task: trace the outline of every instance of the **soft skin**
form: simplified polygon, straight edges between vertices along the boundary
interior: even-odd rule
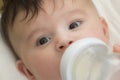
[[[12,29],[9,29],[9,35],[11,43],[15,51],[20,58],[21,59],[17,61],[17,66],[20,71],[29,79],[27,80],[62,80],[61,77],[59,68],[60,64],[60,61],[65,49],[72,43],[77,40],[80,39],[88,37],[94,37],[102,40],[106,43],[109,44],[108,26],[104,19],[100,17],[99,16],[96,11],[90,0],[75,0],[74,2],[71,0],[59,0],[55,1],[55,5],[52,0],[44,0],[44,2],[43,7],[44,11],[41,10],[38,15],[28,22],[26,21],[30,18],[28,17],[25,21],[20,21],[23,19],[24,15],[24,11],[20,11],[20,12],[15,20],[14,24]]]

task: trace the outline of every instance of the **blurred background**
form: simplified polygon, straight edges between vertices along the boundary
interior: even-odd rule
[[[2,6],[3,5],[2,0],[0,0],[0,10]]]

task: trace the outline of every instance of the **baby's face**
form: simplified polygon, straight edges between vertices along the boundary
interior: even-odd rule
[[[69,0],[64,1],[64,4],[60,3],[63,1],[59,0],[53,4],[53,2],[46,0],[43,5],[44,11],[40,11],[40,12],[37,17],[35,17],[31,20],[29,22],[23,21],[20,20],[23,18],[24,14],[23,12],[20,13],[16,19],[15,23],[12,29],[12,30],[9,31],[10,35],[10,39],[13,46],[15,50],[20,57],[22,59],[17,62],[18,67],[22,73],[23,72],[30,80],[61,80],[60,69],[60,61],[63,54],[65,50],[70,44],[79,39],[85,38],[88,37],[95,37],[100,39],[107,43],[108,43],[107,32],[107,27],[103,19],[100,18],[97,14],[93,7],[89,5],[89,1],[87,0],[80,0],[73,2]]]

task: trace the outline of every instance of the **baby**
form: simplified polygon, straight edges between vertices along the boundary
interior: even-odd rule
[[[2,26],[2,30],[3,36],[7,43],[11,49],[18,57],[16,64],[20,72],[22,72],[28,79],[29,80],[63,80],[61,79],[60,70],[60,64],[61,58],[66,48],[75,41],[79,39],[90,37],[94,37],[102,40],[107,44],[109,44],[109,40],[108,27],[106,22],[103,18],[99,16],[91,0],[4,0],[4,4],[1,22]],[[119,52],[120,48],[116,45],[114,50]]]

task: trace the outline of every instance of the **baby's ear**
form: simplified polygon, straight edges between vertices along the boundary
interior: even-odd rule
[[[103,25],[103,31],[106,37],[109,38],[108,25],[106,21],[103,17],[100,17],[100,20]]]
[[[30,72],[24,64],[22,60],[18,60],[16,63],[16,65],[19,71],[23,74],[29,79],[27,80],[36,80],[34,75]]]

